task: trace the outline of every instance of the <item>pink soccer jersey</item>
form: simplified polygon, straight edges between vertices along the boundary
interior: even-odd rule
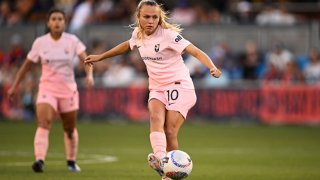
[[[33,44],[32,47],[27,56],[27,58],[36,63],[40,61],[42,65],[42,74],[40,80],[39,89],[41,90],[50,92],[53,95],[57,97],[66,98],[71,97],[73,93],[76,93],[77,87],[74,76],[73,63],[74,58],[78,55],[85,51],[85,45],[74,35],[64,32],[59,40],[53,40],[50,34],[46,34],[36,39]]]
[[[146,65],[149,78],[149,90],[163,90],[177,82],[181,83],[181,87],[187,89],[195,89],[188,69],[185,65],[181,56],[182,53],[187,46],[190,45],[190,42],[182,37],[180,34],[170,29],[165,29],[159,26],[153,34],[149,36],[145,36],[143,40],[138,40],[137,35],[138,30],[137,28],[133,31],[131,39],[129,40],[130,48],[132,49],[136,46],[138,49],[142,58]]]

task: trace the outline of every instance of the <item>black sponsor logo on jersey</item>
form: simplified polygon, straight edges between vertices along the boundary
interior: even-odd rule
[[[160,46],[160,44],[156,44],[154,49],[156,53],[157,51],[158,53]]]
[[[178,35],[175,40],[175,42],[178,42],[183,39],[182,38],[180,35]]]
[[[162,60],[162,57],[142,57],[142,60],[146,60],[157,61]]]

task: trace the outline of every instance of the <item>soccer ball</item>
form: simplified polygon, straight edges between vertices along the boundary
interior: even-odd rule
[[[193,163],[190,157],[186,152],[179,150],[175,150],[168,152],[166,157],[163,160],[163,169],[164,175],[174,180],[180,180],[185,178],[189,176],[191,172],[193,167]]]

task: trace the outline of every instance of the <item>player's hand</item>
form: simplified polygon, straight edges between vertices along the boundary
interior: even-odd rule
[[[99,55],[90,55],[86,57],[84,62],[87,63],[92,63],[97,62],[101,60]]]
[[[8,91],[7,94],[9,100],[12,101],[14,97],[16,94],[16,88],[15,88],[12,86],[11,86]]]
[[[220,77],[222,73],[221,72],[218,68],[214,67],[215,68],[211,68],[210,71],[211,75],[216,78],[219,78]]]

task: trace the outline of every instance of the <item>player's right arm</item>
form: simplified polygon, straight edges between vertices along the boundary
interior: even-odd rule
[[[96,62],[101,61],[107,58],[113,57],[119,55],[124,54],[130,51],[130,48],[129,41],[126,41],[122,43],[107,51],[102,54],[98,55],[90,55],[86,57],[85,62],[85,63]]]
[[[8,91],[8,95],[9,99],[11,99],[15,96],[17,89],[18,86],[22,79],[28,71],[29,71],[33,64],[33,62],[27,58],[24,62],[22,66],[19,69],[16,75],[15,79],[13,83]]]

